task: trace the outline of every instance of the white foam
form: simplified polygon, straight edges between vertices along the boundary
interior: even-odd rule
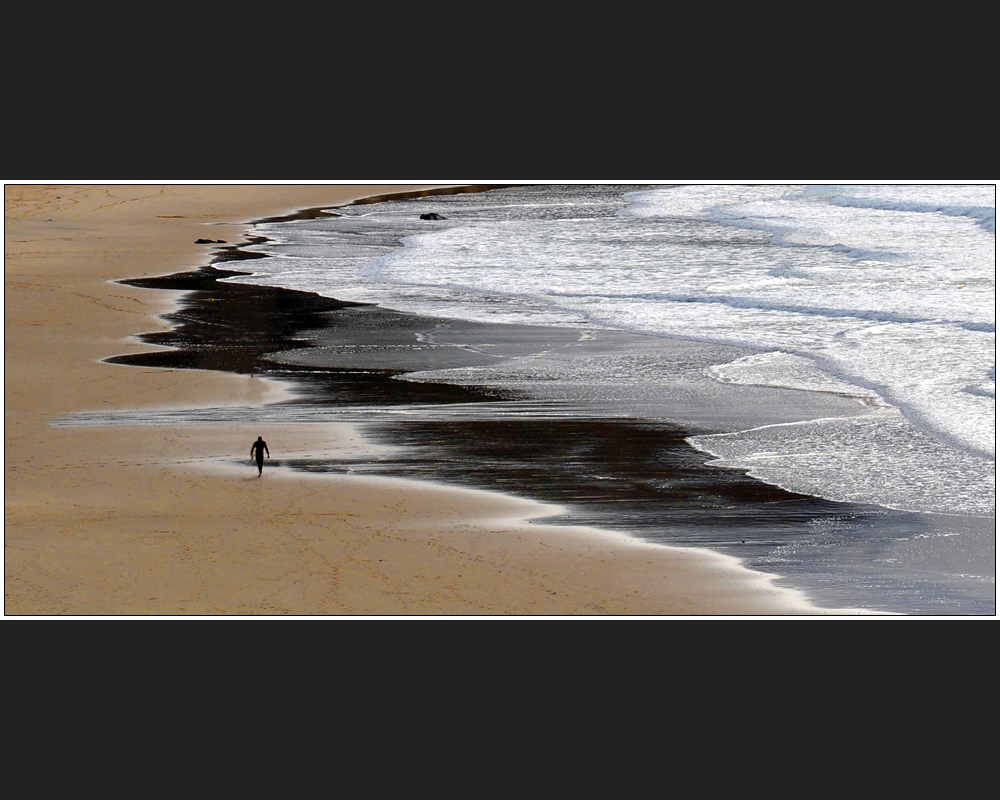
[[[765,427],[736,433],[694,437],[688,440],[699,449],[716,457],[712,464],[745,470],[752,476],[791,491],[837,501],[867,503],[904,511],[982,515],[995,515],[996,478],[995,462],[948,446],[911,425],[896,408],[882,406],[852,418],[840,418]]]

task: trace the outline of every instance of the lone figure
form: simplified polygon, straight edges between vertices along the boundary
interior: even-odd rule
[[[257,439],[253,444],[250,453],[252,459],[256,456],[256,462],[258,467],[259,475],[263,474],[262,473],[265,451],[269,459],[270,455],[266,442],[265,443],[259,435]]]

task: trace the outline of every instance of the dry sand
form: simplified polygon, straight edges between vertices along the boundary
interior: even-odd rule
[[[283,425],[263,430],[176,424],[168,427],[53,427],[52,421],[71,412],[179,405],[257,404],[280,396],[282,387],[227,373],[126,367],[101,363],[102,358],[150,348],[131,337],[164,326],[158,315],[170,307],[170,294],[117,285],[112,280],[166,274],[208,264],[211,246],[194,244],[200,237],[237,244],[253,219],[416,187],[379,185],[262,185],[5,185],[5,596],[4,615],[636,615],[758,615],[814,613],[798,595],[718,554],[644,544],[610,533],[529,524],[543,509],[529,502],[495,494],[401,481],[340,476],[314,477],[266,467],[261,479],[249,462],[250,443],[262,433],[276,456],[370,447],[349,426]]]

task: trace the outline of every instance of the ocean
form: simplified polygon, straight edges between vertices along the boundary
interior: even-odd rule
[[[403,364],[394,379],[418,388],[449,385],[497,392],[497,403],[330,410],[321,413],[369,423],[373,436],[413,452],[414,474],[530,494],[559,470],[567,471],[564,493],[540,498],[605,510],[565,518],[606,525],[662,544],[718,548],[808,594],[819,606],[868,608],[907,614],[995,614],[995,311],[996,307],[995,184],[745,185],[569,185],[507,187],[477,192],[388,199],[253,225],[253,258],[236,267],[248,273],[227,280],[304,291],[435,320],[407,346],[317,334],[276,361],[302,366],[317,362],[358,371]],[[675,458],[723,481],[743,482],[722,499],[688,490],[684,514],[670,504],[682,482]],[[597,458],[548,448],[549,471],[527,471],[551,437],[555,449],[600,436],[612,424],[621,454]],[[518,464],[503,474],[499,446],[482,446],[490,432],[517,422],[534,447],[502,456]],[[477,470],[478,460],[496,462],[493,470]],[[460,324],[483,325],[473,337]],[[700,496],[711,518],[696,513]]]

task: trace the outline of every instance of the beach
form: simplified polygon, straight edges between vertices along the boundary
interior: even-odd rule
[[[347,423],[273,422],[262,432],[252,421],[94,426],[54,425],[57,420],[77,413],[223,406],[252,409],[287,398],[296,386],[237,372],[151,367],[104,361],[161,350],[136,336],[170,328],[161,315],[175,309],[183,293],[130,286],[119,281],[167,276],[205,267],[221,245],[240,245],[251,221],[378,196],[434,188],[409,185],[9,185],[5,186],[5,616],[508,616],[734,616],[834,614],[729,557],[698,548],[671,548],[596,528],[535,523],[530,520],[555,516],[551,507],[505,494],[424,481],[376,476],[307,473],[280,465],[321,454],[345,460],[381,447]],[[249,461],[250,445],[262,433],[277,466],[266,463],[261,478]]]

